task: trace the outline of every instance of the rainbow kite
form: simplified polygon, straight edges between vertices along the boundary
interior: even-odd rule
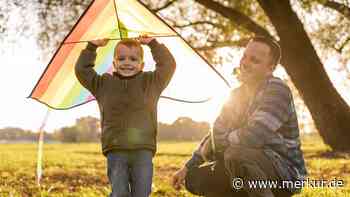
[[[88,41],[105,38],[110,40],[106,46],[98,49],[94,68],[98,74],[112,71],[112,60],[114,47],[118,41],[124,38],[135,38],[142,34],[147,34],[152,37],[157,37],[158,41],[166,45],[174,56],[177,63],[177,69],[169,85],[163,92],[162,97],[180,101],[191,102],[202,102],[214,96],[217,90],[229,87],[229,83],[225,79],[215,68],[208,63],[186,43],[176,31],[168,25],[158,16],[150,11],[140,2],[136,0],[94,0],[80,18],[71,31],[66,37],[56,52],[32,91],[29,97],[39,101],[54,109],[68,109],[86,103],[95,99],[85,88],[80,85],[74,74],[74,66],[81,52],[86,46]],[[150,70],[154,69],[154,63],[149,49],[145,47],[145,70]]]

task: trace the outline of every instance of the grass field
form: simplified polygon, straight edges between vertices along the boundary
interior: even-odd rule
[[[43,164],[44,172],[41,187],[37,186],[35,181],[37,144],[0,144],[0,197],[7,196],[15,197],[20,196],[71,196],[84,197],[107,196],[110,190],[108,186],[108,181],[106,175],[106,163],[105,159],[100,152],[100,144],[44,144],[44,157]],[[350,154],[331,152],[329,148],[323,144],[318,136],[303,137],[303,149],[305,156],[310,179],[314,179],[331,180],[335,178],[344,181],[345,186],[338,188],[306,188],[296,197],[343,196],[350,196],[350,188],[349,184],[350,178]],[[183,190],[176,192],[170,185],[171,176],[190,156],[193,149],[197,143],[193,142],[164,142],[159,144],[158,148],[158,152],[154,160],[155,168],[152,197],[162,196],[166,197],[183,196],[194,196]]]

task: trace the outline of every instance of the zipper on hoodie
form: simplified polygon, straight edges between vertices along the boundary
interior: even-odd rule
[[[125,93],[126,90],[126,80],[125,79],[121,79],[122,84],[122,88]]]
[[[129,80],[125,79],[120,80],[122,81],[123,94],[125,94],[124,97],[125,97],[129,96],[127,94],[128,83],[127,85],[128,82],[127,81]],[[127,116],[126,112],[127,114],[127,108],[124,112],[124,113],[126,116],[126,118],[122,119],[122,126],[125,130],[127,127]]]

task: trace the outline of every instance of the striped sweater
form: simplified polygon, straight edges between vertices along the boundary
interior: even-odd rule
[[[205,137],[194,152],[192,157],[186,164],[187,167],[197,166],[204,162],[203,157],[213,161],[215,155],[220,155],[229,145],[238,145],[256,148],[263,148],[268,157],[275,163],[285,162],[293,171],[293,179],[301,179],[307,174],[305,166],[302,152],[300,148],[300,143],[298,123],[292,96],[290,89],[281,79],[271,76],[261,83],[253,93],[245,84],[233,90],[228,101],[223,107],[213,126],[212,132]],[[281,175],[292,174],[289,172],[283,172],[286,170],[277,165],[276,167]],[[206,145],[212,146],[203,154],[199,153]]]

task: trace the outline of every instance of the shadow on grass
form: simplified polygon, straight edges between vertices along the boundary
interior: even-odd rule
[[[333,159],[350,159],[350,153],[348,152],[329,151],[325,151],[321,152],[317,152],[306,157],[311,159],[316,158]]]
[[[58,181],[67,183],[68,185],[75,186],[94,185],[103,185],[108,183],[107,177],[103,177],[102,178],[100,174],[93,174],[87,173],[83,171],[58,171],[47,174],[47,178],[51,181],[55,182],[59,182]]]
[[[79,154],[94,155],[99,155],[97,156],[102,155],[102,152],[87,151],[75,151],[73,152]]]
[[[168,153],[160,152],[162,153],[157,153],[156,156],[161,156],[176,157],[187,157],[191,156],[191,154],[185,153]],[[93,155],[102,155],[102,153],[100,152],[84,151],[75,151],[74,153],[80,154]]]
[[[73,171],[57,170],[59,171],[46,172],[41,180],[40,186],[37,185],[36,180],[34,174],[16,174],[1,181],[0,182],[1,186],[5,189],[0,190],[0,196],[10,196],[11,191],[15,191],[24,197],[35,196],[40,196],[40,193],[44,191],[48,191],[52,193],[61,193],[64,191],[73,192],[77,192],[83,188],[92,187],[102,191],[108,186],[108,181],[107,177],[103,174],[99,173],[89,173],[82,171]]]
[[[160,156],[175,157],[190,157],[191,155],[192,154],[184,153],[157,153],[156,156]]]

